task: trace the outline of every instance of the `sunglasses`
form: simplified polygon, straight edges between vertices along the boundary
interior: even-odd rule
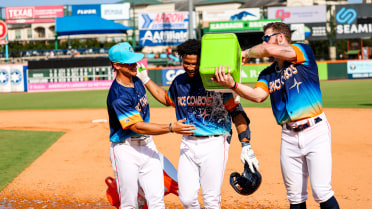
[[[264,42],[268,42],[270,40],[271,36],[277,35],[281,33],[282,32],[278,32],[276,33],[268,34],[263,36],[262,39]]]

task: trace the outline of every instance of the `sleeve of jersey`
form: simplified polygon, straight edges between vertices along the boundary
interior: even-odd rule
[[[144,121],[140,114],[140,112],[133,107],[127,104],[121,100],[117,100],[114,104],[113,107],[118,117],[118,119],[123,129],[127,129],[130,126],[138,122]]]
[[[268,84],[267,81],[263,79],[259,79],[257,83],[255,84],[255,88],[259,87],[260,88],[267,92],[269,95],[270,93],[268,88]]]
[[[304,45],[296,44],[291,44],[292,48],[294,49],[296,54],[296,58],[295,60],[291,60],[291,62],[297,64],[301,64],[308,65],[309,63],[308,58],[305,47]]]
[[[167,103],[174,107],[175,107],[175,103],[171,95],[169,90],[167,90],[166,95],[166,99]]]
[[[225,109],[229,111],[230,110],[231,110],[237,106],[239,104],[235,103],[232,93],[231,95],[231,93],[229,94],[225,94],[224,101],[224,103]]]

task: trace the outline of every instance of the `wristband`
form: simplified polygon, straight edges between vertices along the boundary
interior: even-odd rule
[[[249,48],[246,53],[247,57],[250,58],[251,58],[249,55],[250,48]]]
[[[231,89],[234,90],[236,90],[238,86],[238,83],[236,81],[234,85]]]
[[[250,143],[248,142],[243,142],[245,143],[242,142],[241,146],[244,147],[250,145]]]
[[[143,78],[143,81],[142,81],[144,85],[150,80],[151,80],[150,77],[146,76],[148,77]]]
[[[169,126],[170,132],[173,132],[172,127],[172,123],[170,123]]]

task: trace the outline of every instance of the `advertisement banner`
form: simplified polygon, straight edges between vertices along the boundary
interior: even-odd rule
[[[123,3],[121,4],[102,4],[101,7],[101,17],[108,20],[129,20],[130,18],[130,4],[128,3]]]
[[[208,11],[204,10],[202,14],[203,16],[203,21],[211,22],[220,21],[231,21],[244,20],[242,21],[249,20],[257,20],[261,19],[260,10],[260,8],[247,8],[243,9],[230,10],[212,11]]]
[[[174,45],[178,45],[182,43],[188,39],[188,30],[186,29],[175,29],[173,30],[140,30],[139,37],[140,38],[139,43],[142,46],[155,46]]]
[[[0,65],[0,93],[9,92],[11,92],[11,82],[10,67],[7,65]]]
[[[89,5],[72,5],[71,8],[71,14],[72,16],[85,15],[92,15],[101,16],[101,5],[99,4],[93,4]]]
[[[258,77],[260,72],[270,65],[268,64],[246,64],[242,66],[241,77],[241,82],[244,83],[253,83],[257,82]]]
[[[55,17],[63,17],[64,15],[64,10],[63,5],[58,5],[56,6],[40,6],[18,7],[5,7],[5,15],[6,23],[11,24],[37,23],[44,22],[55,22]]]
[[[244,83],[256,83],[259,75],[261,71],[262,71],[271,64],[265,63],[261,64],[246,64],[242,66],[241,77],[241,82]],[[319,80],[327,80],[328,78],[328,68],[327,63],[317,63],[318,67]]]
[[[36,92],[55,91],[60,91],[81,90],[86,90],[105,89],[109,89],[112,83],[112,80],[95,80],[97,81],[67,82],[47,83],[29,83],[28,86],[28,92]]]
[[[327,32],[327,28],[326,23],[305,23],[304,26],[304,31],[305,39],[308,40],[328,40]]]
[[[372,4],[352,4],[348,5],[336,5],[336,39],[345,39],[364,38],[368,38],[372,37]]]
[[[347,69],[348,77],[351,78],[372,78],[372,61],[347,61]]]
[[[280,18],[285,23],[306,23],[327,22],[326,7],[325,5],[319,5],[317,6],[293,7],[268,7],[268,18],[271,19],[275,19]]]
[[[179,68],[163,68],[162,71],[162,85],[165,86],[170,86],[175,77],[179,75],[180,74],[184,73],[186,71],[181,67]]]
[[[281,22],[281,19],[265,19],[267,20],[263,20],[243,21],[239,21],[219,22],[210,22],[209,25],[209,31],[212,32],[232,31],[261,31],[263,30],[263,26],[271,22]]]
[[[11,90],[11,92],[23,92],[25,89],[24,81],[25,79],[24,70],[24,66],[22,65],[9,65],[10,71]]]
[[[145,13],[139,14],[138,19],[138,29],[141,30],[153,30],[174,29],[187,29],[189,25],[189,17],[188,12],[168,12],[164,13]],[[195,22],[194,20],[194,24],[193,28],[195,28]],[[195,14],[193,11],[194,18],[195,20]]]

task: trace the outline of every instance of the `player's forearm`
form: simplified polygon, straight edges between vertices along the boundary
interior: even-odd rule
[[[158,101],[164,105],[169,106],[169,105],[166,100],[165,96],[166,92],[166,90],[165,90],[156,84],[154,81],[151,80],[145,84],[146,87],[157,101]]]
[[[131,130],[139,134],[158,135],[168,133],[170,132],[170,129],[169,124],[160,124],[141,122],[137,122],[130,127]]]
[[[236,93],[242,97],[253,102],[260,103],[266,100],[267,96],[268,96],[266,92],[263,90],[259,88],[252,88],[249,86],[242,84],[238,84],[237,88],[235,90]]]

